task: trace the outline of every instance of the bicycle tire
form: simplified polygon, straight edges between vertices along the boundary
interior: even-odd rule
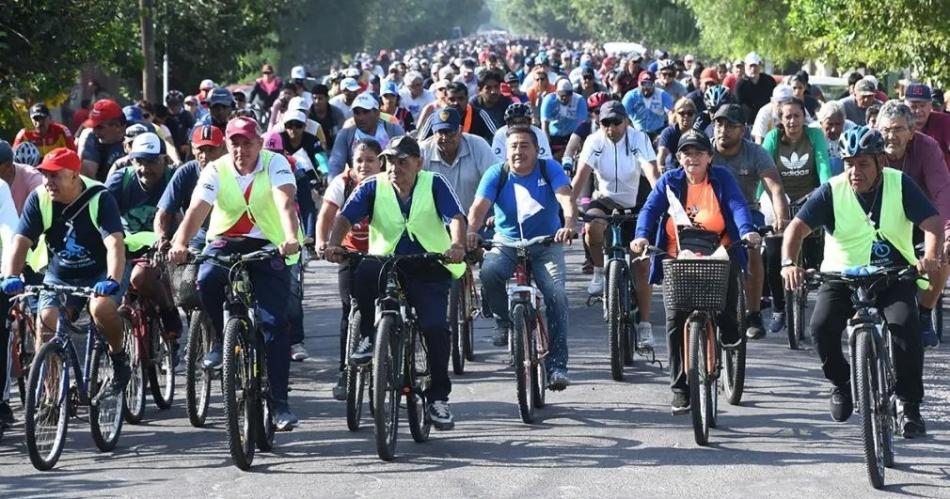
[[[791,291],[785,290],[785,327],[789,348],[796,351],[800,348],[798,332],[796,321],[800,312],[797,310],[798,296],[799,291]]]
[[[124,391],[117,395],[98,400],[98,404],[90,404],[89,411],[89,420],[91,435],[98,449],[104,452],[113,450],[117,444],[120,437],[124,418],[123,411],[124,404],[123,399],[125,395]],[[107,344],[101,339],[96,339],[91,355],[88,392],[89,400],[94,400],[105,383],[104,370],[114,372],[111,358],[107,352]]]
[[[255,349],[253,358],[257,363],[256,372],[258,373],[252,384],[255,389],[254,404],[256,428],[255,442],[259,451],[269,452],[273,450],[276,434],[275,405],[269,389],[268,368],[264,338],[259,330],[255,333]]]
[[[146,376],[145,367],[142,363],[141,345],[134,331],[130,314],[126,311],[120,311],[120,316],[123,322],[123,338],[125,350],[128,354],[132,372],[132,376],[126,388],[124,407],[123,411],[126,422],[133,424],[141,423],[144,418],[146,406]]]
[[[868,328],[861,328],[854,332],[855,338],[854,358],[855,374],[855,389],[857,396],[857,408],[860,415],[863,452],[868,479],[872,487],[880,490],[884,484],[884,469],[882,447],[879,407],[878,400],[879,396],[876,377],[880,375],[877,371],[877,363],[874,358],[872,342],[874,333]]]
[[[627,285],[625,292],[626,296],[621,298],[621,302],[625,304],[625,308],[622,314],[624,329],[624,333],[622,338],[625,343],[623,349],[625,366],[632,366],[634,363],[634,358],[639,340],[636,327],[639,322],[639,305],[637,301],[636,291],[630,267],[626,267]]]
[[[186,360],[186,411],[191,425],[195,427],[202,427],[206,420],[210,403],[213,372],[205,369],[201,365],[206,354],[212,349],[212,332],[208,317],[201,309],[196,309],[191,314]]]
[[[362,409],[364,390],[366,382],[365,369],[348,360],[355,349],[359,340],[359,329],[360,315],[358,310],[354,308],[348,324],[346,356],[346,386],[347,390],[346,409],[346,418],[348,430],[355,432],[359,430],[361,425]]]
[[[747,347],[747,340],[744,333],[746,329],[745,311],[748,307],[744,288],[740,280],[738,292],[737,308],[740,344],[736,349],[722,349],[723,367],[724,374],[722,386],[728,403],[735,406],[740,405],[743,393],[746,373]]]
[[[68,381],[69,376],[63,347],[58,343],[49,342],[42,346],[35,355],[28,378],[25,411],[25,436],[30,461],[37,470],[48,471],[56,465],[63,449],[68,429],[69,407],[68,409],[69,398],[63,383]],[[47,365],[48,358],[59,374],[55,397],[56,401],[55,405],[50,405],[46,415],[55,416],[55,425],[38,424],[38,404],[42,404],[46,397],[38,400],[39,395],[48,395],[45,385],[41,388],[41,377],[52,371]],[[45,435],[48,428],[55,429],[47,451],[46,438],[38,439],[38,435]]]
[[[945,300],[945,296],[942,292],[938,298],[937,303],[932,312],[932,318],[936,334],[939,340],[943,343],[943,309]]]
[[[706,324],[697,319],[692,319],[688,322],[689,342],[688,355],[689,359],[688,380],[690,395],[690,409],[695,441],[699,445],[704,446],[708,444],[708,439],[710,424],[708,417],[711,401],[707,381],[708,376],[706,350]]]
[[[890,468],[894,467],[893,437],[895,432],[897,415],[896,412],[896,402],[894,398],[887,395],[884,395],[886,407],[882,416],[883,432],[884,430],[882,450],[883,464],[885,468]],[[889,394],[893,393],[888,376],[877,376],[879,393],[885,394]],[[885,373],[886,369],[882,355],[878,357],[878,373]]]
[[[546,404],[546,395],[548,379],[547,372],[543,361],[537,358],[537,336],[532,334],[532,343],[530,347],[532,352],[535,352],[532,358],[532,362],[534,366],[534,374],[532,386],[532,399],[535,408],[543,408]],[[546,334],[546,332],[542,332],[546,327],[540,311],[535,310],[535,323],[538,334]]]
[[[624,347],[625,342],[621,336],[624,336],[622,311],[620,302],[621,298],[620,286],[622,269],[619,261],[609,261],[606,276],[607,300],[608,350],[611,377],[615,381],[624,381]]]
[[[431,430],[432,424],[427,411],[427,401],[422,391],[422,382],[416,369],[416,355],[421,349],[413,347],[405,350],[409,352],[404,352],[405,364],[404,370],[405,374],[404,386],[412,387],[406,395],[407,415],[407,421],[413,440],[418,443],[422,443],[428,440]],[[414,330],[410,336],[415,343],[421,341],[419,330]]]
[[[378,456],[385,461],[390,461],[394,459],[398,434],[399,388],[396,370],[399,361],[397,353],[398,346],[391,341],[395,335],[396,319],[393,315],[387,314],[380,319],[377,329],[374,348],[373,369],[373,376],[375,383],[373,394],[375,411],[374,416],[375,438]]]
[[[478,298],[474,283],[474,277],[469,273],[465,279],[466,286],[465,299],[465,315],[464,328],[462,336],[463,342],[463,353],[466,361],[475,361],[474,348],[474,318],[478,308],[477,304]]]
[[[148,381],[153,401],[159,409],[166,410],[170,408],[174,400],[176,384],[174,368],[174,352],[173,341],[166,337],[162,330],[161,323],[156,317],[149,321],[149,346],[151,361],[147,367]]]
[[[518,303],[513,306],[510,316],[513,328],[510,336],[512,344],[513,356],[516,378],[516,393],[519,411],[522,421],[527,424],[534,423],[534,402],[531,395],[532,385],[536,376],[532,373],[530,346],[528,316],[526,305],[522,303]]]
[[[224,409],[229,452],[235,466],[245,471],[251,468],[255,451],[256,427],[254,401],[249,399],[248,395],[254,393],[250,388],[250,370],[248,354],[251,346],[247,340],[248,326],[244,318],[232,316],[224,328],[222,373],[225,405]]]
[[[464,312],[463,295],[464,293],[462,279],[457,279],[452,281],[450,292],[448,320],[451,334],[451,361],[454,374],[459,375],[464,374],[465,366],[465,354],[463,344],[464,333],[462,324]]]
[[[21,404],[25,405],[26,400],[27,384],[30,366],[35,353],[35,338],[32,331],[28,325],[28,320],[20,316],[14,323],[19,340],[17,342],[17,351],[13,353],[18,356],[20,368],[17,378],[17,385]]]

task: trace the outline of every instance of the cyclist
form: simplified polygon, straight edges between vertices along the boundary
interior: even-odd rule
[[[434,93],[423,86],[423,75],[417,71],[410,71],[403,79],[403,87],[399,92],[401,102],[411,114],[414,122],[418,122],[418,120],[424,107],[432,102],[436,100]]]
[[[42,158],[38,148],[32,142],[26,141],[13,148],[13,158],[15,162],[27,165],[33,167],[37,166],[40,162]]]
[[[501,71],[495,70],[485,70],[478,77],[478,94],[472,98],[470,102],[474,109],[486,112],[491,119],[493,124],[496,128],[501,126],[505,123],[504,116],[508,107],[513,103],[512,99],[501,94],[501,85],[504,80],[504,75]]]
[[[552,150],[552,154],[557,161],[561,158],[573,131],[588,114],[586,99],[575,93],[572,84],[565,78],[558,81],[556,87],[556,92],[545,95],[540,105],[541,129],[547,134]]]
[[[716,69],[710,68],[702,70],[700,77],[700,86],[685,96],[694,102],[698,114],[707,111],[705,101],[705,93],[711,88],[720,84],[719,76]],[[728,92],[728,88],[723,87]],[[712,111],[713,115],[716,112]]]
[[[845,110],[846,118],[856,124],[862,126],[866,125],[866,110],[875,104],[879,106],[884,103],[877,99],[877,89],[875,83],[866,76],[857,81],[850,90],[851,94],[839,100]]]
[[[495,237],[511,240],[526,239],[542,236],[554,236],[557,243],[570,242],[574,236],[577,215],[569,180],[557,161],[539,159],[537,138],[530,127],[518,125],[508,128],[506,162],[495,165],[483,176],[468,218],[471,222],[468,232],[469,246],[475,247],[480,239],[479,233],[490,208],[494,207]],[[549,387],[553,390],[563,390],[569,385],[567,335],[569,325],[568,302],[565,287],[566,271],[563,250],[559,244],[537,245],[529,249],[534,280],[544,296],[546,317],[550,336],[549,352],[545,364],[549,377]],[[514,250],[510,248],[496,248],[486,254],[480,274],[486,300],[496,319],[494,345],[506,345],[510,323],[507,306],[506,282],[512,275],[515,263]],[[563,214],[563,223],[559,218],[559,207]]]
[[[744,62],[744,77],[737,82],[734,92],[738,103],[744,107],[747,112],[747,124],[752,124],[752,120],[758,113],[760,108],[767,104],[777,84],[773,76],[762,70],[762,59],[757,53],[751,52],[746,55]]]
[[[627,115],[622,104],[616,101],[609,101],[602,106],[600,112],[600,128],[586,139],[578,161],[579,166],[572,183],[574,193],[586,185],[589,175],[594,173],[597,187],[586,209],[587,214],[603,216],[610,214],[615,209],[641,209],[651,187],[659,176],[655,153],[648,137],[643,133],[628,125]],[[606,223],[602,220],[592,220],[585,225],[585,241],[589,247],[594,269],[588,291],[589,295],[602,295],[604,290],[604,251]],[[651,287],[648,283],[649,265],[644,261],[633,264],[632,273],[637,284],[636,292],[642,320],[636,325],[641,347],[653,347],[652,325],[649,321]],[[635,227],[635,221],[624,223],[623,233],[632,235]]]
[[[401,126],[389,122],[380,118],[379,103],[372,95],[365,93],[355,97],[352,104],[353,110],[354,126],[341,129],[336,138],[329,160],[329,174],[331,179],[342,172],[347,164],[351,164],[352,158],[352,145],[358,140],[366,138],[372,138],[383,146],[387,144],[392,138],[406,134]]]
[[[328,261],[340,263],[343,250],[340,243],[354,224],[369,218],[369,253],[379,255],[401,255],[428,252],[443,253],[450,263],[446,265],[426,263],[401,266],[401,280],[409,302],[413,307],[426,344],[432,383],[424,394],[428,404],[427,412],[437,430],[451,430],[454,426],[454,419],[448,401],[451,390],[448,368],[450,349],[450,335],[446,318],[450,283],[464,272],[465,264],[460,264],[465,254],[465,217],[448,182],[439,174],[423,171],[419,145],[412,137],[404,136],[393,140],[381,155],[385,162],[386,173],[373,176],[359,184],[336,218],[327,244],[326,253]],[[363,259],[355,272],[355,282],[362,283],[354,290],[361,316],[360,330],[362,338],[351,358],[354,362],[365,363],[372,359],[375,302],[381,291],[378,278],[383,264],[375,259]]]
[[[400,92],[396,83],[388,80],[382,83],[381,94],[381,114],[387,114],[393,118],[405,131],[410,132],[415,129],[415,123],[411,112],[400,104],[401,98]]]
[[[816,119],[820,127],[824,134],[829,151],[829,162],[832,175],[837,175],[844,171],[843,163],[838,146],[839,140],[842,133],[856,126],[854,123],[846,119],[844,108],[839,101],[828,101],[821,105],[816,114]]]
[[[283,83],[281,78],[275,75],[274,67],[270,64],[263,64],[261,71],[262,76],[256,80],[253,88],[247,100],[253,105],[257,105],[262,109],[270,109],[277,98]]]
[[[79,154],[82,160],[82,172],[85,176],[100,181],[104,181],[112,164],[124,155],[123,141],[126,124],[122,109],[114,100],[104,99],[95,102],[88,118],[83,124],[84,128],[91,129],[92,133],[86,133],[79,142]]]
[[[525,104],[528,100],[528,96],[521,90],[521,81],[517,74],[508,72],[505,77],[505,82],[502,86],[502,93],[510,98],[512,102]]]
[[[645,133],[650,137],[651,141],[655,139],[666,125],[668,112],[673,108],[674,102],[671,96],[664,91],[655,88],[654,81],[654,75],[648,71],[642,71],[638,78],[638,87],[627,92],[623,97],[622,101],[627,113],[636,129]]]
[[[189,207],[173,239],[169,256],[173,263],[181,264],[187,259],[189,244],[210,212],[211,216],[205,253],[213,254],[247,253],[274,246],[285,258],[298,254],[300,231],[297,217],[294,211],[295,179],[288,163],[282,155],[262,150],[262,139],[256,122],[246,117],[239,117],[229,121],[225,134],[229,154],[211,163],[203,169]],[[284,258],[274,258],[268,261],[252,262],[248,267],[257,302],[258,319],[265,338],[268,375],[276,407],[276,425],[279,430],[290,430],[299,422],[287,403],[290,355],[287,312],[289,302],[290,272]],[[202,306],[209,316],[219,337],[215,346],[205,359],[205,365],[210,368],[221,364],[222,358],[220,335],[223,331],[223,306],[229,271],[206,261],[199,269],[198,288]]]
[[[720,244],[726,245],[741,238],[755,245],[759,245],[760,239],[739,185],[727,168],[712,164],[713,148],[707,136],[702,132],[691,130],[682,135],[677,152],[679,163],[684,167],[666,172],[654,186],[646,201],[638,219],[635,238],[630,245],[632,252],[639,254],[652,242],[673,257],[677,255],[678,243],[677,224],[670,215],[677,212],[688,217],[693,226],[719,235]],[[686,373],[683,356],[683,327],[689,313],[666,310],[666,321],[671,379],[672,401],[671,406],[673,414],[682,414],[688,411],[690,404]],[[733,262],[725,310],[735,310],[738,297],[735,273],[746,267],[747,255],[741,247],[730,251],[730,258]],[[741,344],[738,317],[731,313],[721,313],[718,321],[724,348],[735,348]],[[661,258],[653,257],[650,283],[660,283],[663,278]]]
[[[356,97],[363,90],[357,79],[348,77],[343,79],[340,83],[340,93],[328,100],[329,104],[339,110],[343,115],[345,120],[353,117],[353,111]]]
[[[223,131],[225,131],[230,115],[234,108],[234,102],[232,94],[227,88],[221,87],[216,87],[209,92],[207,98],[207,103],[209,107],[209,112],[201,118],[196,121],[196,126],[201,125],[212,125],[217,127]]]
[[[346,119],[342,112],[336,107],[329,104],[329,90],[326,85],[318,84],[312,88],[312,93],[313,103],[309,111],[309,118],[315,121],[319,124],[320,130],[324,133],[326,141],[321,140],[325,150],[330,151],[334,145],[336,136],[342,127]]]
[[[938,143],[921,132],[915,132],[915,120],[912,110],[903,102],[892,100],[882,106],[878,121],[878,127],[884,139],[884,165],[901,171],[910,176],[923,191],[934,205],[945,222],[945,231],[950,231],[950,174],[947,170]],[[947,265],[943,265],[931,275],[931,286],[921,296],[919,301],[922,331],[925,347],[936,347],[939,343],[933,325],[931,311],[937,304],[950,270]],[[944,255],[950,255],[950,239],[944,243]]]
[[[786,229],[782,252],[783,263],[782,274],[787,289],[796,289],[803,284],[804,270],[794,264],[803,239],[815,228],[824,226],[826,234],[822,271],[831,272],[868,264],[885,267],[916,265],[922,272],[932,275],[937,273],[942,261],[943,219],[911,177],[894,169],[884,167],[885,142],[878,131],[861,126],[842,134],[840,147],[845,163],[845,172],[822,184],[808,200]],[[925,424],[920,414],[920,404],[923,397],[923,355],[914,283],[898,282],[878,292],[876,306],[883,314],[895,340],[892,345],[896,374],[895,392],[903,408],[898,425],[906,439],[926,435]],[[830,411],[834,421],[845,422],[853,411],[850,370],[841,348],[841,337],[848,320],[854,313],[850,290],[847,286],[825,283],[819,290],[811,320],[811,328],[825,377],[834,385],[830,400]],[[925,254],[919,261],[915,255],[912,235],[915,225],[924,232]]]
[[[734,103],[735,98],[725,85],[717,85],[709,86],[703,95],[703,107],[704,111],[700,112],[693,126],[694,129],[705,132],[708,138],[714,137],[713,117],[721,106]]]
[[[474,201],[479,182],[483,175],[496,161],[490,146],[479,136],[461,132],[461,118],[455,108],[446,108],[434,114],[432,127],[434,135],[420,144],[420,148],[423,170],[438,173],[447,181],[455,193],[464,212],[468,210]]]
[[[315,248],[321,253],[325,251],[334,220],[354,190],[362,181],[379,173],[381,164],[379,157],[383,150],[376,141],[371,139],[361,139],[354,144],[353,165],[331,181],[327,188],[317,222]],[[346,377],[345,373],[347,341],[354,277],[358,262],[348,259],[340,262],[338,273],[338,284],[342,310],[340,325],[340,339],[339,372],[337,383],[332,390],[334,398],[338,400],[346,400]],[[368,219],[363,219],[352,226],[341,242],[342,247],[348,251],[364,253],[368,252]]]
[[[12,345],[8,325],[10,321],[6,320],[10,305],[10,300],[6,297],[0,297],[0,316],[3,320],[0,324],[0,432],[14,423],[15,419],[9,404],[12,361],[10,349]],[[0,182],[0,247],[4,262],[10,252],[11,245],[18,222],[18,210],[15,205],[8,186],[6,182]],[[13,164],[11,160],[4,161],[4,157],[8,156],[12,157],[12,150],[7,142],[0,140],[0,165],[7,163]]]
[[[519,125],[530,126],[538,138],[539,148],[539,157],[542,159],[553,159],[551,152],[551,147],[548,141],[547,135],[539,128],[533,125],[533,112],[530,106],[526,104],[517,102],[510,105],[505,113],[505,125],[500,128],[495,132],[492,143],[492,150],[495,156],[498,161],[504,161],[506,153],[506,147],[507,131],[509,127]]]
[[[660,134],[657,140],[657,163],[663,171],[680,166],[676,162],[675,153],[679,139],[683,133],[693,128],[696,121],[697,111],[695,104],[691,99],[684,97],[676,101],[673,107],[672,118],[673,116],[673,123],[664,129]]]
[[[571,172],[577,156],[580,152],[587,137],[599,128],[599,115],[601,107],[612,98],[605,92],[598,92],[587,98],[588,118],[580,123],[574,130],[562,157],[562,163],[566,171]],[[583,198],[582,194],[589,194],[589,192],[574,192],[575,198]],[[543,148],[539,157],[546,159],[543,155]],[[504,152],[498,159],[504,160]],[[500,153],[496,149],[496,156]]]
[[[17,134],[13,143],[14,147],[25,141],[34,143],[42,155],[58,147],[64,147],[75,150],[76,146],[71,131],[64,125],[52,120],[49,109],[45,103],[40,102],[33,105],[28,111],[33,125],[32,129],[23,128]]]
[[[21,213],[27,197],[38,187],[42,184],[43,175],[32,166],[17,161],[15,154],[9,143],[4,140],[0,139],[0,178],[8,185],[17,215]]]
[[[474,134],[488,141],[492,140],[496,130],[496,126],[490,115],[483,109],[476,108],[469,100],[468,88],[464,83],[457,81],[449,84],[447,90],[446,107],[454,107],[459,113],[462,120],[462,132]],[[432,135],[431,128],[434,114],[438,112],[437,108],[429,113],[425,121],[419,128],[417,137],[424,139]]]
[[[588,100],[592,94],[605,91],[605,87],[597,81],[596,74],[593,68],[589,65],[579,69],[579,82],[575,85],[574,92]]]
[[[30,266],[35,269],[44,267],[42,260],[48,261],[43,283],[78,286],[93,286],[96,294],[89,306],[90,316],[109,344],[114,373],[110,388],[100,391],[100,397],[111,396],[124,390],[131,377],[130,361],[123,345],[123,327],[118,311],[120,285],[125,263],[125,249],[122,225],[115,199],[101,184],[80,175],[81,160],[75,152],[66,148],[57,148],[47,154],[38,168],[44,176],[43,188],[38,188],[28,197],[10,249],[3,261],[3,275],[8,276],[2,283],[3,293],[14,294],[22,292],[24,284],[20,277],[27,262],[27,251],[37,242],[44,242],[35,249]],[[43,292],[38,299],[39,320],[36,345],[41,345],[56,329],[59,317],[59,296],[55,293]],[[71,296],[65,305],[75,317],[83,305],[83,300]]]
[[[658,66],[657,75],[656,88],[662,90],[671,96],[674,102],[687,95],[687,89],[681,81],[676,80],[676,63],[671,59],[667,59],[659,62]]]
[[[924,134],[937,141],[943,153],[948,170],[950,170],[950,117],[947,113],[939,112],[934,113],[933,92],[929,86],[919,83],[912,83],[905,88],[904,101],[914,114],[915,122],[915,130]]]
[[[779,115],[779,108],[781,104],[795,98],[791,87],[784,84],[779,84],[773,89],[771,100],[766,104],[760,108],[754,120],[751,130],[752,137],[757,144],[761,144],[766,136],[771,130],[775,129],[780,122]]]

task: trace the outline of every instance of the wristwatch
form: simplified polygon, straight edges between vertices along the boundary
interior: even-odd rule
[[[783,268],[796,265],[795,261],[794,261],[790,258],[783,258],[781,261],[781,267]]]

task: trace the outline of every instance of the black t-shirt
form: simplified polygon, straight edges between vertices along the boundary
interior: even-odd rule
[[[300,143],[297,147],[292,146],[289,135],[286,131],[280,133],[283,141],[285,151],[288,155],[292,155],[303,148],[312,164],[316,167],[316,160],[314,159],[318,153],[324,152],[316,136],[308,133],[304,133]]]
[[[593,129],[593,124],[591,120],[583,120],[575,129],[571,134],[578,135],[582,142],[592,133]]]
[[[505,112],[512,102],[511,98],[504,96],[500,97],[494,106],[490,107],[483,106],[480,101],[480,97],[476,96],[470,102],[475,110],[482,109],[490,116],[496,128],[499,128],[505,125],[504,116]]]
[[[747,114],[746,116],[747,124],[751,125],[760,108],[769,102],[776,84],[774,78],[770,75],[764,72],[759,75],[757,82],[753,82],[750,78],[742,78],[736,85],[735,93],[738,103],[745,107]]]

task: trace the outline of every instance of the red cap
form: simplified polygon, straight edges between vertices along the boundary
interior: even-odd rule
[[[224,144],[224,134],[218,127],[211,125],[203,125],[195,127],[191,139],[192,145],[199,147],[208,145],[215,146],[219,146]]]
[[[60,147],[53,150],[46,154],[42,161],[36,168],[40,170],[44,170],[49,172],[53,172],[61,170],[71,170],[79,173],[81,166],[81,160],[75,151],[67,148]]]
[[[118,103],[110,99],[103,99],[95,102],[87,120],[82,125],[87,128],[93,128],[103,122],[116,119],[120,119],[124,116],[121,108]]]
[[[701,72],[700,79],[701,83],[708,81],[712,81],[718,84],[719,82],[719,78],[716,69],[712,68],[706,68]]]
[[[243,136],[249,139],[255,139],[260,137],[260,134],[257,123],[252,119],[245,117],[237,117],[228,122],[225,133],[227,139],[230,139],[235,136]]]
[[[641,71],[638,77],[638,83],[645,81],[648,81],[653,82],[655,79],[653,74],[649,71]]]

